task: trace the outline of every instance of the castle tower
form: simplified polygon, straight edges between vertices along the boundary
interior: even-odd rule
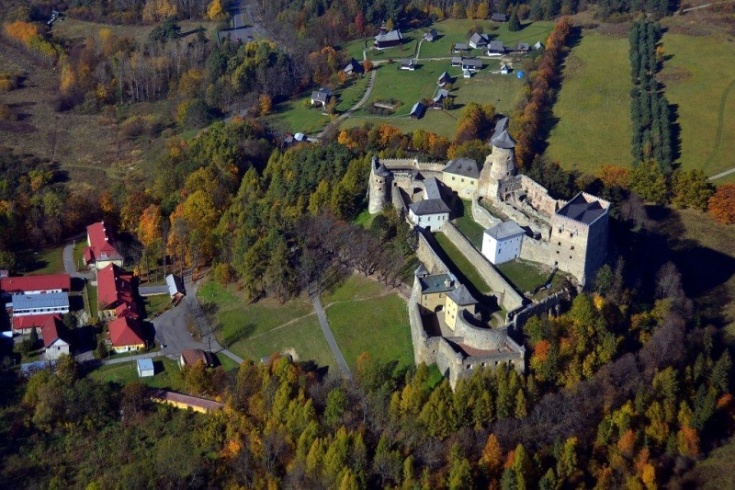
[[[392,178],[391,172],[374,156],[371,163],[371,169],[369,181],[369,197],[368,210],[370,214],[377,214],[383,211],[390,191],[390,182]]]
[[[496,124],[495,130],[490,142],[492,149],[491,153],[487,156],[482,170],[478,187],[480,196],[492,199],[497,199],[499,186],[501,181],[517,174],[517,169],[515,159],[515,147],[516,143],[507,131],[508,119],[506,116]]]

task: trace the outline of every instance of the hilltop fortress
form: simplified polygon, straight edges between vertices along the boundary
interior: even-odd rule
[[[497,122],[490,144],[491,151],[480,169],[475,159],[459,158],[447,162],[420,162],[415,159],[373,159],[369,183],[369,213],[380,213],[388,203],[398,209],[418,230],[419,243],[417,254],[422,263],[415,273],[414,285],[408,305],[415,359],[416,363],[437,364],[453,385],[475,368],[507,364],[522,372],[525,366],[525,350],[508,335],[509,331],[520,329],[530,316],[554,311],[568,292],[562,291],[535,302],[518,291],[494,266],[518,258],[542,264],[554,271],[563,271],[575,280],[580,289],[587,285],[604,262],[607,252],[609,203],[582,191],[569,201],[553,199],[545,188],[525,175],[518,175],[515,159],[515,142],[508,132],[508,118],[502,118]],[[472,263],[490,288],[498,306],[508,313],[503,320],[497,312],[491,315],[454,276],[435,249],[431,232],[441,232]],[[454,226],[452,207],[459,199],[471,201],[471,209],[464,209],[484,229],[482,251],[477,250]]]

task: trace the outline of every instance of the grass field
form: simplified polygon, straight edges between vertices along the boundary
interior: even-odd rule
[[[659,78],[665,85],[665,92],[669,102],[677,107],[678,119],[681,129],[681,162],[684,169],[699,168],[711,176],[735,166],[732,156],[735,151],[735,139],[731,137],[735,132],[735,67],[731,61],[734,44],[731,39],[666,33],[663,39],[663,48],[667,58]],[[714,182],[719,184],[729,181],[724,179]]]
[[[443,233],[436,233],[434,236],[444,252],[453,263],[458,270],[474,285],[475,289],[485,294],[491,293],[491,289],[484,280],[475,267],[450,241]]]
[[[473,245],[477,249],[481,251],[484,228],[473,220],[471,212],[471,201],[467,200],[463,200],[464,210],[464,215],[455,219],[454,223],[457,228]]]
[[[28,273],[32,275],[51,274],[61,273],[65,272],[63,261],[63,246],[49,249],[38,252],[29,252],[26,254],[20,254],[20,266]]]
[[[408,317],[405,301],[396,294],[390,294],[383,297],[369,300],[335,304],[327,309],[328,319],[336,340],[348,364],[354,370],[358,356],[364,352],[368,352],[372,360],[389,361],[397,361],[399,366],[407,366],[413,363],[413,355]]]
[[[573,48],[566,60],[561,91],[553,110],[554,117],[559,121],[551,132],[546,155],[568,169],[576,169],[585,173],[595,174],[600,165],[607,164],[629,167],[631,159],[630,149],[632,133],[630,113],[630,91],[632,87],[628,52],[629,48],[628,38],[607,36],[586,29],[579,45]]]
[[[233,352],[242,357],[256,361],[273,353],[293,350],[300,361],[314,360],[319,366],[335,366],[335,360],[324,337],[310,301],[303,297],[281,304],[277,301],[266,299],[254,304],[248,304],[232,291],[209,281],[200,288],[199,297],[204,303],[213,301],[218,305],[217,320],[224,326],[220,336]],[[368,350],[374,358],[389,360],[394,357],[404,359],[407,352],[411,353],[410,337],[404,337],[399,332],[408,321],[404,302],[394,294],[384,296],[385,288],[374,280],[358,276],[351,276],[338,286],[322,295],[322,300],[328,315],[332,329],[343,353],[353,365],[360,353]],[[370,327],[364,335],[357,335],[349,329],[356,324],[356,320],[371,319]],[[384,336],[392,338],[389,342],[380,340]]]
[[[151,387],[158,388],[165,388],[177,391],[183,391],[184,387],[183,379],[177,362],[163,357],[154,358],[154,365],[156,372],[155,376],[149,377],[139,378],[137,372],[137,363],[133,361],[110,365],[104,365],[92,371],[89,376],[97,381],[115,383],[120,385],[124,385],[132,381],[140,381]]]
[[[499,70],[500,60],[486,60],[486,67],[469,79],[463,79],[459,68],[450,66],[449,60],[423,62],[415,71],[398,70],[398,64],[388,64],[377,67],[376,83],[373,91],[366,105],[341,123],[341,127],[350,127],[361,126],[367,122],[378,124],[391,124],[408,133],[421,128],[449,137],[454,136],[458,119],[464,106],[471,102],[492,104],[498,112],[508,112],[515,106],[518,95],[523,86],[523,82],[515,77],[490,73]],[[445,70],[455,79],[450,94],[455,97],[454,108],[448,111],[440,110],[427,110],[423,118],[418,120],[407,117],[413,105],[420,100],[433,98],[438,88],[436,82],[439,77]],[[369,114],[365,109],[377,100],[397,99],[403,104],[390,116],[378,116]]]

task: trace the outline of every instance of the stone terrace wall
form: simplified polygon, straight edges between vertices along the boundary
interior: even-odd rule
[[[471,207],[472,217],[474,221],[486,229],[488,229],[502,222],[503,221],[494,216],[486,209],[480,205],[477,198],[473,198]]]
[[[446,222],[440,231],[444,234],[476,268],[485,281],[498,295],[499,303],[508,311],[514,310],[523,305],[523,298],[502,276],[486,258],[478,251],[472,245],[456,228],[451,222]]]

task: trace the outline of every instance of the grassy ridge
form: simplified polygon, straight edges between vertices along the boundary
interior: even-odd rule
[[[564,168],[576,169],[593,175],[602,164],[629,166],[631,161],[630,149],[632,133],[630,111],[631,103],[629,94],[632,88],[628,55],[629,45],[627,37],[613,37],[601,35],[595,32],[585,31],[580,44],[574,48],[567,59],[563,74],[564,79],[558,100],[554,106],[554,117],[558,122],[551,132],[547,154],[553,161],[559,161]]]

